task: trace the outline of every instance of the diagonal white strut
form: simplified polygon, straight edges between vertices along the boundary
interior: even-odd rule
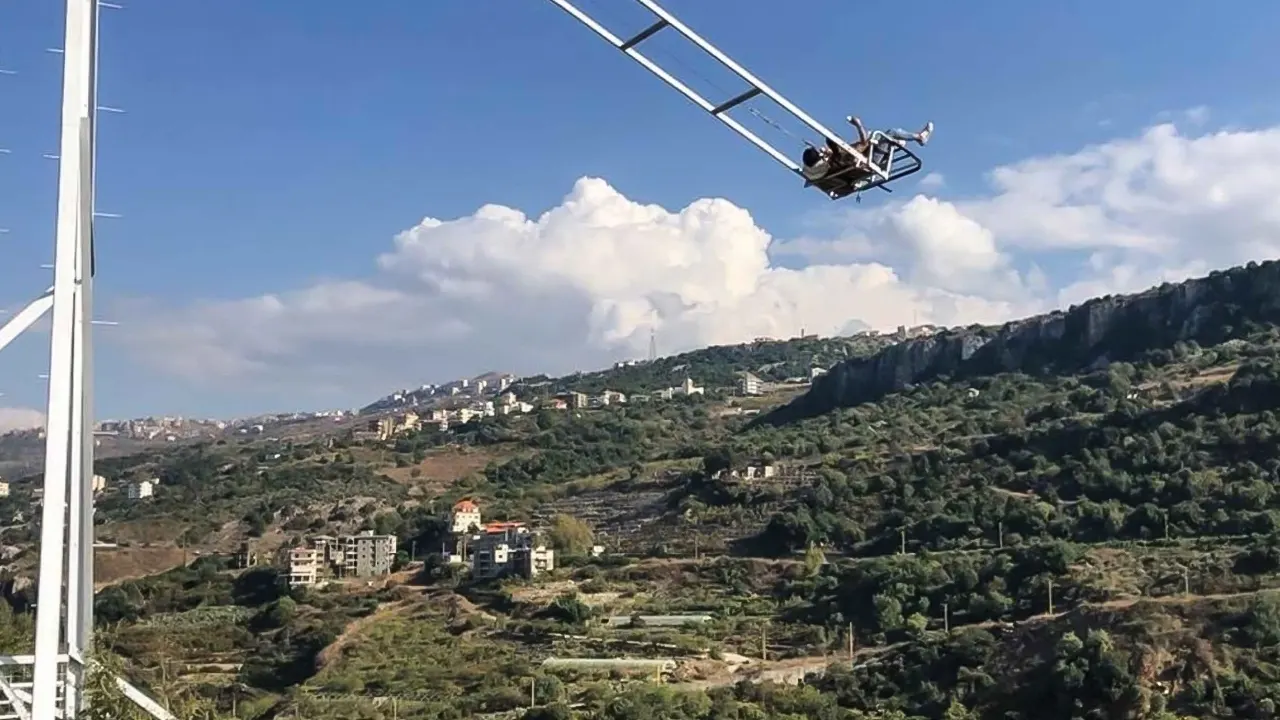
[[[51,288],[30,303],[21,311],[0,328],[0,351],[33,325],[50,310],[53,304],[53,289]]]

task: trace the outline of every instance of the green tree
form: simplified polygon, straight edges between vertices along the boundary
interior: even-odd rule
[[[811,543],[806,550],[804,558],[804,563],[807,576],[812,577],[818,575],[826,561],[825,555],[817,545]]]
[[[591,527],[587,523],[569,515],[559,514],[553,520],[549,535],[552,544],[554,548],[568,555],[583,555],[589,552],[594,542],[594,533]]]

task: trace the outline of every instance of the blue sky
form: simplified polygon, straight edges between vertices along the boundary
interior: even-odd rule
[[[162,304],[230,300],[370,274],[393,236],[427,216],[453,219],[495,202],[535,215],[558,204],[580,176],[600,176],[630,199],[677,209],[700,197],[727,197],[776,237],[800,236],[833,207],[760,154],[544,0],[398,2],[125,0],[125,11],[103,11],[100,102],[128,110],[100,118],[98,208],[125,216],[99,224],[99,292],[105,309],[114,299],[145,298]],[[1165,112],[1206,105],[1218,123],[1251,127],[1272,124],[1280,104],[1274,93],[1280,49],[1270,36],[1280,24],[1280,4],[1241,0],[1227,13],[1193,2],[955,3],[930,0],[895,5],[899,19],[865,14],[873,5],[836,0],[770,3],[739,0],[667,0],[667,8],[818,118],[844,132],[843,116],[856,111],[872,126],[938,123],[926,168],[945,174],[947,198],[984,193],[984,172],[1029,156],[1074,152],[1086,144],[1137,134]],[[0,246],[0,307],[14,307],[47,284],[57,164],[39,156],[56,150],[61,57],[43,50],[61,44],[62,2],[0,3],[0,66],[20,73],[0,77],[0,145],[13,151],[0,160]],[[373,384],[318,396],[259,388],[241,391],[166,376],[105,328],[99,366],[100,416],[152,413],[229,414],[328,400],[357,403]],[[34,335],[0,353],[0,405],[42,406],[46,336]],[[671,55],[735,94],[740,87],[672,35],[653,44],[659,63]],[[644,12],[624,0],[591,0],[582,5],[623,34],[642,27]],[[417,381],[439,380],[444,371],[425,356],[413,370]],[[889,201],[873,196],[861,208]]]

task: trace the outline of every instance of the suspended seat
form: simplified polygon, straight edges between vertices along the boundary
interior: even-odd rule
[[[801,174],[806,179],[805,186],[818,188],[835,201],[870,189],[881,188],[890,192],[889,184],[918,172],[922,167],[922,160],[902,142],[890,138],[880,131],[870,133],[869,142],[871,151],[869,160],[875,169],[869,168],[853,158],[847,151],[839,148],[825,152],[813,147],[807,148],[803,154]]]

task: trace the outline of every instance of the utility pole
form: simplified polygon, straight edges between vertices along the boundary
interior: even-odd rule
[[[531,678],[530,697],[530,708],[536,707],[536,678]]]
[[[998,549],[1003,549],[1003,521],[998,521]]]
[[[762,661],[767,661],[767,624],[761,627],[761,657]]]
[[[900,555],[906,555],[906,539],[905,526],[900,529]]]
[[[411,541],[411,545],[410,562],[416,560],[416,539]]]
[[[1183,567],[1183,577],[1184,595],[1190,595],[1189,578],[1189,570],[1187,567]]]
[[[1053,600],[1053,583],[1052,578],[1049,578],[1047,583],[1048,593],[1048,614],[1051,615],[1054,613]]]
[[[944,619],[944,631],[949,633],[949,603],[945,602],[943,603]]]
[[[848,626],[848,647],[849,659],[851,663],[853,663],[855,650],[854,645],[855,641],[854,636],[854,625],[851,621]]]
[[[1169,517],[1168,512],[1166,509],[1163,513],[1163,522],[1164,538],[1166,541],[1170,539],[1169,522]]]

